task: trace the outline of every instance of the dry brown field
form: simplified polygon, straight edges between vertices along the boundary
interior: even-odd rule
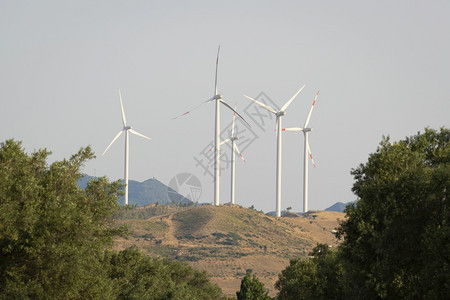
[[[145,212],[149,209],[155,210],[155,205],[145,208],[137,208],[138,212],[126,219],[118,220],[118,224],[128,224],[133,233],[126,239],[122,238],[115,240],[115,249],[120,250],[134,246],[139,248],[149,255],[185,261],[194,267],[198,269],[207,271],[212,281],[220,286],[226,295],[235,296],[235,292],[239,290],[241,280],[248,271],[257,276],[265,285],[272,297],[277,293],[274,286],[279,274],[289,263],[289,259],[300,257],[306,259],[312,248],[319,243],[323,243],[336,247],[339,243],[332,232],[338,227],[338,220],[343,220],[345,214],[337,212],[319,211],[311,211],[306,214],[300,215],[290,213],[283,217],[277,218],[267,215],[262,212],[234,205],[213,206],[209,205],[191,208],[179,209],[161,206],[157,209],[161,212],[153,213],[147,218]]]

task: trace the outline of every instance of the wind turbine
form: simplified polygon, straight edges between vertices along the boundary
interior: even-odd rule
[[[125,156],[124,161],[125,159],[124,168],[125,193],[124,197],[125,203],[125,205],[128,205],[128,177],[129,149],[129,133],[132,133],[141,137],[151,140],[152,139],[132,129],[132,126],[128,125],[127,124],[123,106],[122,98],[120,90],[119,89],[119,94],[121,109],[123,125],[123,129],[117,134],[109,145],[105,150],[102,155],[106,155],[105,154],[112,144],[118,139],[121,134],[125,132]]]
[[[299,93],[304,89],[305,85],[303,85],[294,95],[292,98],[287,101],[279,111],[277,111],[271,107],[252,98],[248,96],[244,95],[245,97],[254,102],[275,115],[276,117],[277,146],[276,174],[276,216],[279,217],[281,216],[281,162],[282,140],[282,130],[281,132],[282,126],[282,119],[281,117],[285,115],[285,111]]]
[[[172,118],[174,119],[178,118],[187,114],[198,108],[204,104],[210,102],[215,101],[215,138],[214,143],[215,153],[214,176],[214,205],[218,206],[220,203],[219,197],[220,189],[219,190],[220,184],[220,104],[224,105],[235,113],[250,127],[251,127],[246,120],[229,105],[223,100],[223,95],[219,94],[218,91],[217,79],[218,71],[218,63],[219,59],[220,45],[218,48],[216,63],[215,80],[215,85],[214,96],[203,102],[189,111],[186,112],[179,116]]]
[[[304,169],[303,176],[304,180],[303,185],[303,211],[305,214],[308,210],[308,157],[309,155],[315,169],[315,165],[310,149],[309,144],[309,140],[308,138],[309,132],[313,130],[313,128],[309,128],[307,127],[309,123],[311,115],[319,93],[318,91],[313,102],[310,110],[304,125],[303,128],[296,127],[292,128],[285,128],[281,130],[286,131],[303,132],[304,136]]]
[[[227,144],[230,140],[231,142],[231,194],[231,201],[230,199],[231,204],[235,204],[235,166],[236,152],[237,152],[243,161],[246,162],[243,156],[239,150],[236,144],[236,140],[240,139],[238,138],[240,137],[236,136],[234,131],[235,127],[235,123],[236,113],[234,113],[233,116],[232,126],[231,130],[231,134],[229,138],[221,142],[220,145]],[[237,105],[235,103],[235,111]]]

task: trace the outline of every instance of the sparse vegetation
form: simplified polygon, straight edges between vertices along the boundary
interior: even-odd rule
[[[297,218],[277,218],[268,216],[261,212],[237,206],[225,205],[219,207],[208,205],[178,211],[162,216],[157,216],[144,220],[121,220],[134,228],[134,235],[128,240],[118,239],[118,249],[124,249],[134,244],[148,253],[157,256],[171,258],[190,263],[194,267],[206,270],[211,274],[213,282],[219,283],[225,290],[227,294],[234,294],[240,281],[245,274],[245,270],[251,268],[256,272],[274,296],[274,284],[278,274],[288,263],[290,258],[299,257],[305,257],[317,242],[336,244],[337,240],[330,232],[338,225],[336,220],[343,217],[343,213],[327,212],[316,212],[317,217],[310,226],[308,218],[301,216]],[[147,241],[142,238],[138,241],[137,236],[144,236],[149,233],[155,236],[153,240]],[[159,240],[158,246],[154,243]],[[323,227],[328,229],[325,233]]]
[[[218,232],[211,234],[216,237],[216,242],[217,244],[226,245],[239,245],[239,241],[242,240],[242,237],[237,234],[233,232],[231,232],[227,234],[226,234]]]
[[[160,204],[156,203],[157,204],[152,204],[142,207],[136,206],[138,205],[132,206],[123,206],[116,212],[114,218],[120,220],[137,219],[144,220],[148,219],[152,217],[165,215],[171,213],[185,210],[190,206],[181,206],[164,204]]]

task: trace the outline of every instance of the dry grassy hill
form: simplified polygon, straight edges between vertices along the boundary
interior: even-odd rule
[[[236,205],[210,206],[204,206],[186,209],[169,208],[165,206],[159,206],[160,213],[155,213],[155,205],[145,208],[139,208],[125,220],[117,220],[121,224],[128,224],[133,230],[133,234],[127,239],[117,239],[115,245],[116,249],[124,249],[131,246],[136,246],[151,255],[172,258],[189,262],[193,266],[198,269],[205,270],[210,274],[212,281],[218,284],[226,294],[233,295],[239,290],[240,282],[247,270],[251,270],[265,285],[270,291],[271,296],[275,294],[273,286],[279,274],[288,264],[290,258],[299,257],[306,257],[312,248],[318,243],[326,243],[335,247],[338,243],[332,232],[338,225],[338,219],[344,219],[344,213],[321,211],[313,211],[301,216],[293,214],[280,218],[268,216],[258,211],[241,207]]]

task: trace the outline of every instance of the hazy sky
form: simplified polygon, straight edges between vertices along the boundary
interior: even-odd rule
[[[257,97],[262,92],[280,108],[305,83],[305,88],[288,109],[282,124],[287,127],[302,126],[318,89],[320,93],[311,120],[310,144],[317,168],[310,167],[310,209],[324,209],[334,203],[354,200],[350,170],[367,160],[368,154],[375,151],[382,135],[390,135],[394,141],[431,127],[449,126],[450,74],[450,1],[235,1],[18,1],[0,0],[0,88],[2,96],[0,115],[0,141],[12,138],[22,141],[27,152],[44,147],[52,151],[51,161],[69,157],[81,147],[91,145],[98,157],[87,164],[84,171],[91,175],[105,175],[114,180],[123,177],[124,138],[120,138],[105,155],[101,154],[122,126],[118,93],[121,88],[127,120],[138,131],[151,137],[152,142],[133,135],[130,140],[130,179],[142,181],[154,177],[167,184],[177,173],[188,172],[198,177],[203,187],[200,202],[213,202],[213,179],[195,161],[209,162],[208,146],[214,138],[214,104],[209,104],[180,119],[170,119],[213,96],[217,46],[221,45],[219,68],[219,90],[230,105],[237,101],[238,109],[253,127],[243,131],[239,146],[248,162],[236,161],[236,202],[247,207],[252,205],[267,212],[275,209],[275,120],[262,115],[242,94]],[[289,132],[283,135],[282,210],[290,206],[295,211],[302,211],[303,134]],[[230,170],[224,162],[221,183],[221,203],[229,202]],[[225,138],[233,114],[221,108],[221,123]],[[223,147],[225,161],[230,155],[230,147]]]

